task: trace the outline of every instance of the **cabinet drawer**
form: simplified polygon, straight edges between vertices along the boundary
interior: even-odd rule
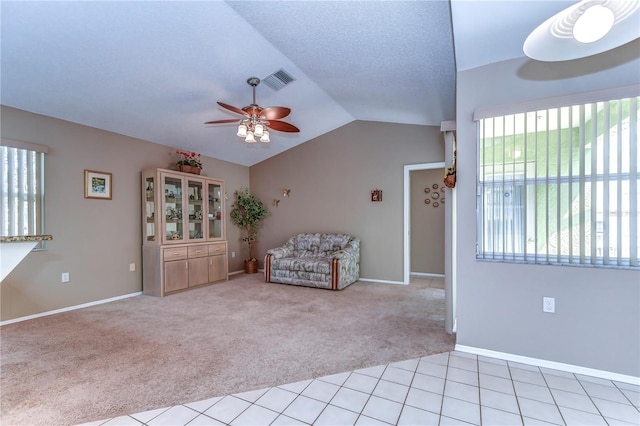
[[[192,246],[188,247],[188,257],[191,258],[203,257],[208,256],[208,252],[207,247],[206,245],[200,245],[196,246]]]
[[[188,254],[187,247],[177,247],[175,248],[167,248],[163,250],[163,261],[177,260],[186,259]]]
[[[214,255],[225,254],[226,252],[226,245],[224,244],[212,244],[208,246],[208,254],[210,255]]]

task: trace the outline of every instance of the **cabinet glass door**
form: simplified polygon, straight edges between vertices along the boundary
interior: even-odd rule
[[[146,241],[155,241],[156,231],[156,203],[154,189],[155,181],[154,177],[146,177],[144,184],[146,193],[145,198],[145,213]]]
[[[203,198],[204,190],[202,181],[198,181],[187,179],[187,186],[188,210],[188,240],[199,240],[204,239],[204,228],[205,220],[203,216],[205,204],[204,206]]]
[[[165,217],[165,237],[167,241],[180,241],[184,239],[183,215],[182,180],[181,178],[169,176],[164,176]]]
[[[222,212],[221,185],[217,183],[208,183],[208,226],[209,238],[222,238]]]

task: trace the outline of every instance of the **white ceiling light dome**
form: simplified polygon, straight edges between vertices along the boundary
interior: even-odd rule
[[[524,53],[530,58],[542,61],[562,61],[591,56],[620,46],[640,37],[640,0],[583,0],[577,3],[553,16],[535,29],[526,40],[523,47]]]

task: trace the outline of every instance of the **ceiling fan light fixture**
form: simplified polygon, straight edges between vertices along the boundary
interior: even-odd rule
[[[261,137],[263,133],[264,129],[264,126],[259,122],[255,125],[254,130],[254,135],[257,137]]]
[[[256,141],[253,132],[249,130],[246,135],[245,142],[250,143],[255,143]]]
[[[246,137],[247,135],[247,126],[244,124],[240,124],[238,127],[237,137]]]
[[[576,41],[583,43],[591,43],[601,39],[609,33],[613,26],[615,20],[615,16],[612,10],[600,4],[596,4],[588,8],[584,12],[576,21],[573,28],[573,36]]]
[[[267,130],[265,130],[260,138],[260,142],[267,143],[269,143],[270,142],[269,133]]]

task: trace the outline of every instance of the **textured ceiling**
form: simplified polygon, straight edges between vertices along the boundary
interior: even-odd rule
[[[527,35],[542,21],[576,1],[443,1],[213,1],[37,2],[1,1],[1,85],[0,100],[2,104],[186,150],[249,166],[357,119],[428,125],[455,119],[455,72],[522,56],[522,44]],[[236,116],[216,105],[216,100],[239,107],[251,104],[251,88],[245,83],[249,76],[265,77],[282,68],[297,79],[277,92],[263,84],[257,87],[257,102],[262,106],[284,105],[293,109],[287,120],[302,129],[299,134],[272,132],[272,143],[249,147],[235,136],[234,125],[205,126],[204,121],[232,118]]]

